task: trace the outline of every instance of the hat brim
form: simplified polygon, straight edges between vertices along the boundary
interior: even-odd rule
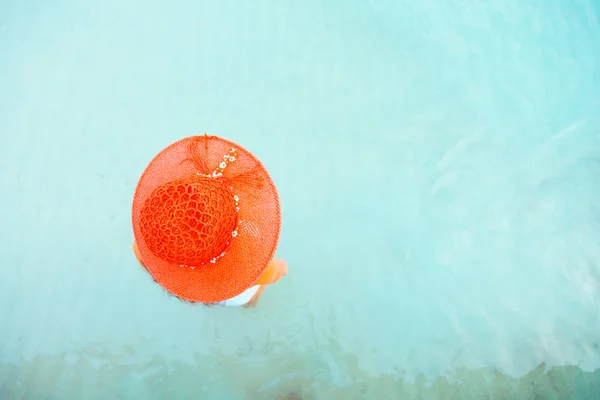
[[[219,302],[236,296],[252,286],[260,277],[273,257],[278,243],[281,226],[281,213],[278,194],[271,178],[261,162],[247,150],[232,142],[218,137],[205,135],[188,137],[174,143],[163,150],[149,163],[138,183],[132,204],[132,222],[135,239],[145,266],[156,282],[175,296],[191,302]],[[223,171],[222,179],[239,199],[237,236],[233,238],[223,255],[214,262],[192,268],[171,263],[156,256],[145,243],[140,226],[141,211],[146,200],[155,189],[174,180],[195,178],[198,173],[206,174],[216,169],[233,147],[237,152],[237,159]]]

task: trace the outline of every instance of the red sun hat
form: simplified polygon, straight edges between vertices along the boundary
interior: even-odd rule
[[[135,239],[145,268],[162,287],[179,298],[194,302],[220,302],[236,296],[252,286],[265,271],[276,250],[281,226],[281,214],[278,195],[274,184],[264,166],[250,152],[236,144],[218,137],[205,135],[185,138],[165,148],[148,165],[137,184],[132,207],[132,222]]]

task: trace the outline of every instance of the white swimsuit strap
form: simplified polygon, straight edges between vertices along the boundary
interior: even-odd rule
[[[233,306],[242,306],[248,303],[252,298],[258,291],[261,285],[257,285],[251,287],[245,291],[238,295],[234,297],[221,302],[216,303],[212,303],[209,305]]]

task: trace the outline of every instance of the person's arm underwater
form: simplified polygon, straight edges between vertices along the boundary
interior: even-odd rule
[[[134,241],[133,246],[133,250],[136,257],[139,263],[145,268],[142,258],[137,245],[137,242]]]
[[[282,277],[287,275],[288,271],[288,266],[286,262],[282,259],[272,259],[267,268],[255,284],[256,285],[266,285],[274,283],[278,281]]]

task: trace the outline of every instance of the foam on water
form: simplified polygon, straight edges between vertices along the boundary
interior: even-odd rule
[[[597,198],[600,194],[600,10],[596,1],[411,1],[280,2],[264,0],[230,6],[216,2],[80,2],[65,0],[54,2],[7,3],[0,6],[0,179],[0,255],[0,392],[14,398],[49,395],[64,398],[182,398],[200,393],[207,398],[264,398],[296,389],[316,398],[383,398],[428,396],[447,399],[463,390],[460,399],[495,394],[598,397],[598,357],[600,254]],[[190,306],[169,297],[137,266],[131,250],[130,206],[135,183],[146,164],[161,148],[182,137],[207,131],[236,141],[254,152],[267,165],[281,193],[283,228],[279,253],[291,264],[289,276],[265,292],[256,310],[228,310]]]

